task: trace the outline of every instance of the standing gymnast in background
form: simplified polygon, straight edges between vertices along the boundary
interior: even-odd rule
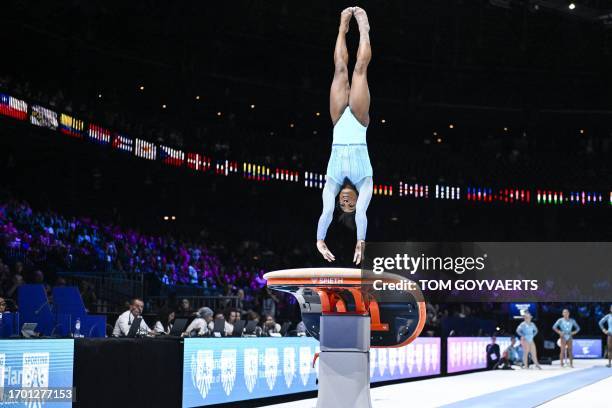
[[[331,154],[327,167],[326,182],[322,193],[323,203],[323,210],[318,222],[317,235],[317,249],[328,262],[334,261],[335,257],[324,242],[336,205],[341,212],[341,217],[348,220],[356,228],[357,240],[353,261],[358,265],[361,261],[366,236],[367,222],[366,211],[369,205],[373,191],[373,173],[366,141],[366,131],[370,121],[369,114],[370,96],[367,79],[367,68],[371,58],[371,51],[369,35],[369,24],[366,12],[358,7],[350,7],[341,12],[340,24],[334,52],[334,75],[330,92],[330,113],[333,125],[333,140]],[[348,52],[346,44],[346,35],[352,16],[358,23],[360,37],[357,57],[350,85],[348,74]]]
[[[570,313],[568,309],[563,309],[561,318],[559,318],[553,326],[553,330],[560,336],[560,366],[563,367],[566,354],[569,358],[569,364],[572,369],[573,367],[573,336],[580,331],[580,327],[574,319],[570,317]]]
[[[608,362],[607,367],[610,368],[612,367],[612,309],[612,305],[610,305],[610,312],[602,318],[599,322],[599,326],[607,338],[607,350]],[[607,330],[604,326],[604,324],[607,324]]]
[[[538,369],[541,369],[537,356],[537,351],[534,339],[538,332],[536,325],[532,321],[532,316],[529,312],[525,312],[524,317],[524,321],[517,327],[516,331],[520,338],[523,351],[523,368],[526,369],[528,368],[529,355],[531,354],[532,359]]]

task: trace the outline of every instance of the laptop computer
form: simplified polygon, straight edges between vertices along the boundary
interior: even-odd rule
[[[281,336],[287,336],[290,325],[291,327],[291,322],[284,322],[281,327],[281,328],[280,332]]]
[[[235,322],[234,327],[232,334],[233,337],[241,337],[243,333],[246,323],[246,321],[244,320],[239,320]]]
[[[28,338],[35,337],[38,335],[35,331],[36,327],[37,327],[37,323],[24,323],[22,326],[21,333],[23,337]]]
[[[125,337],[132,338],[136,337],[139,331],[141,325],[142,317],[136,317],[130,326],[130,329]]]
[[[215,319],[213,329],[213,336],[216,337],[225,336],[225,320],[223,319]]]
[[[181,336],[181,335],[187,326],[188,318],[176,318],[172,327],[169,333],[169,336]]]
[[[257,334],[255,332],[257,325],[257,321],[255,320],[251,320],[249,321],[248,321],[244,330],[244,333],[248,335],[253,335]]]

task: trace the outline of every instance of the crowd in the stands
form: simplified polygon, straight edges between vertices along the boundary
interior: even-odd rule
[[[102,223],[90,218],[65,217],[52,211],[36,212],[24,201],[8,200],[0,203],[0,246],[9,252],[24,255],[35,262],[44,261],[46,265],[54,265],[60,269],[88,271],[154,274],[166,285],[182,284],[199,285],[225,294],[229,288],[242,289],[249,293],[264,286],[263,270],[243,264],[233,256],[228,255],[221,246],[208,247],[205,243],[184,242],[169,236],[157,236],[147,235],[133,229]]]

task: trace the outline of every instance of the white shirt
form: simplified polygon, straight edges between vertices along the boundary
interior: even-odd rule
[[[162,333],[169,334],[171,329],[172,329],[172,324],[168,324],[168,330],[164,329],[163,324],[162,325],[161,321],[156,321],[153,330],[156,333]]]
[[[230,323],[226,321],[225,322],[224,327],[224,331],[226,336],[231,336],[233,332],[234,328],[234,326]],[[208,327],[209,330],[212,334],[214,327],[214,321],[210,321],[212,322],[209,322]]]
[[[203,318],[195,318],[189,325],[185,331],[185,333],[189,336],[192,331],[196,330],[198,331],[198,335],[204,335],[208,333],[208,326],[205,319]]]
[[[130,329],[132,322],[136,319],[129,309],[120,315],[117,320],[114,327],[113,334],[114,337],[119,337],[126,336]],[[145,321],[141,318],[140,331],[148,333],[150,330]]]

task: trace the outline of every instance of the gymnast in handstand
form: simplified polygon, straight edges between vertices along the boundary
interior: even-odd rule
[[[333,126],[333,139],[331,153],[327,168],[326,181],[322,194],[323,202],[323,210],[318,222],[317,235],[317,249],[328,262],[334,261],[335,257],[324,242],[326,234],[333,217],[334,209],[337,206],[344,217],[353,217],[356,225],[357,241],[353,261],[356,265],[361,262],[366,235],[367,223],[366,211],[369,205],[373,191],[373,173],[366,141],[366,133],[370,120],[369,114],[370,96],[367,79],[367,68],[371,58],[368,16],[361,7],[349,7],[341,12],[340,24],[334,52],[334,75],[330,92],[330,113]],[[348,52],[346,44],[346,36],[352,16],[356,19],[359,29],[359,44],[356,61],[350,84],[348,74]]]

